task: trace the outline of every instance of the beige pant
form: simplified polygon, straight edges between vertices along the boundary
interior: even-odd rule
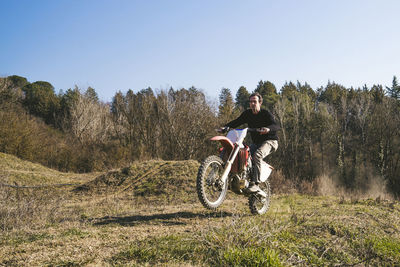
[[[278,149],[278,141],[276,140],[268,140],[260,144],[252,144],[250,147],[250,151],[252,155],[253,163],[253,182],[258,183],[260,182],[261,162],[264,158],[270,154]]]

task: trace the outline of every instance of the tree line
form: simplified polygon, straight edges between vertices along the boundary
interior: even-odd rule
[[[173,160],[195,159],[200,160],[217,150],[217,145],[207,140],[216,133],[214,129],[237,117],[242,111],[248,108],[248,97],[253,92],[259,92],[263,97],[263,107],[272,111],[281,126],[279,148],[268,160],[283,173],[286,179],[311,182],[321,175],[335,176],[346,188],[363,188],[373,179],[382,178],[395,195],[400,196],[400,138],[399,134],[400,118],[400,87],[395,76],[391,88],[375,85],[370,88],[347,88],[331,81],[325,86],[314,89],[307,84],[287,82],[278,91],[274,84],[268,81],[260,81],[252,92],[241,86],[234,97],[229,88],[221,88],[217,104],[208,100],[204,93],[196,87],[155,91],[149,88],[138,91],[117,92],[110,103],[100,101],[95,90],[90,87],[84,90],[77,87],[56,93],[52,85],[46,81],[28,82],[26,78],[15,75],[0,79],[0,152],[8,153],[64,171],[87,172],[120,167],[136,160],[160,159]]]

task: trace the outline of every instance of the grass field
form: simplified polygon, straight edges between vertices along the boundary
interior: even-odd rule
[[[229,192],[225,204],[216,212],[206,210],[199,204],[195,191],[195,181],[198,165],[196,161],[150,161],[132,164],[128,167],[100,174],[85,174],[61,173],[0,153],[0,182],[25,185],[68,183],[80,185],[74,186],[31,188],[20,189],[0,186],[0,265],[9,266],[289,266],[294,265],[313,266],[366,266],[371,265],[396,266],[400,265],[400,202],[378,198],[365,198],[303,195],[299,194],[281,194],[273,196],[270,210],[264,216],[251,216],[245,198]]]

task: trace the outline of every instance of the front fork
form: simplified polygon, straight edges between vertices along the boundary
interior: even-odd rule
[[[236,158],[237,155],[240,149],[239,145],[235,143],[234,148],[231,152],[229,157],[225,164],[225,167],[223,172],[221,178],[222,183],[225,184],[227,181],[227,179],[231,170],[232,166],[233,163]]]

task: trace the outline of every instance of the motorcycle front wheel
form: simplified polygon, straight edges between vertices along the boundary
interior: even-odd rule
[[[196,186],[198,196],[200,201],[205,208],[213,210],[217,209],[223,202],[226,196],[227,191],[228,187],[228,182],[224,183],[220,180],[224,169],[222,158],[213,155],[206,158],[202,163],[199,168],[197,178],[197,188]]]
[[[270,198],[271,194],[269,182],[267,180],[266,182],[260,183],[259,186],[261,190],[262,190],[266,193],[267,197],[262,197],[262,196],[258,194],[254,194],[249,197],[249,207],[252,214],[256,215],[260,215],[265,214],[268,210],[270,206]]]

